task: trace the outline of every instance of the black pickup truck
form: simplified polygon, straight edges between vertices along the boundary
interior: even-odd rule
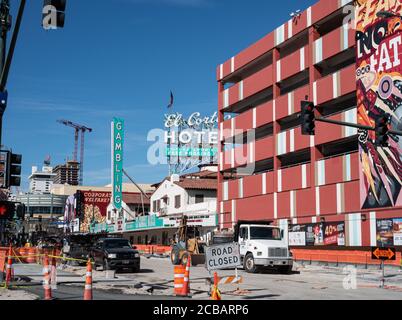
[[[79,233],[75,234],[66,235],[63,240],[63,249],[62,251],[65,257],[83,260],[79,265],[86,265],[85,259],[86,261],[90,256],[91,250],[95,244],[99,239],[108,236],[105,234],[100,234],[96,235],[87,233]],[[70,262],[71,265],[76,263]]]
[[[140,272],[140,255],[138,251],[132,248],[131,244],[127,239],[119,238],[103,238],[98,241],[95,246],[91,251],[91,257],[94,261],[95,267],[102,266],[104,270],[116,270],[129,269],[134,272]]]

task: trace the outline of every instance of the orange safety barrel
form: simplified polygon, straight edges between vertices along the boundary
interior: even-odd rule
[[[181,296],[183,291],[186,268],[186,267],[181,265],[179,266],[175,266],[174,269],[174,294],[177,296]]]
[[[37,252],[37,248],[33,247],[29,248],[28,247],[28,252],[26,262],[30,264],[33,264],[37,262],[37,256],[36,258]]]
[[[23,247],[19,249],[19,257],[20,255],[19,260],[23,263],[25,263],[27,261],[27,257],[29,250],[29,248],[28,248]]]

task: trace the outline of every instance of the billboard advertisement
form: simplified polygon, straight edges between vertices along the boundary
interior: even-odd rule
[[[328,222],[326,223],[320,223],[299,225],[295,225],[291,226],[289,234],[289,245],[292,246],[345,246],[345,222]]]
[[[366,0],[358,0],[356,10],[356,73],[357,95],[358,123],[362,125],[374,127],[376,122],[381,116],[389,114],[391,119],[389,128],[398,130],[402,129],[402,65],[401,61],[402,45],[402,25],[400,16],[402,12],[402,5],[400,0],[384,0],[380,1]],[[375,131],[359,130],[360,178],[360,199],[362,209],[402,206],[402,163],[401,159],[402,141],[399,137],[389,135],[389,147],[376,147],[375,142]]]
[[[377,220],[376,224],[377,226],[377,247],[385,247],[402,246],[402,221],[401,217],[396,219],[389,219]]]
[[[90,230],[91,223],[96,223],[100,224],[106,222],[107,208],[110,203],[111,197],[111,192],[103,192],[81,191],[77,191],[80,193],[81,205],[83,211],[81,219],[80,232],[89,232]]]

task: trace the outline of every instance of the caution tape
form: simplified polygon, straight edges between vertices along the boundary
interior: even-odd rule
[[[15,259],[22,258],[26,258],[24,259],[31,258],[40,257],[44,257],[46,256],[50,258],[55,258],[60,260],[71,261],[83,262],[87,263],[88,261],[88,260],[72,258],[63,257],[59,256],[48,255],[44,254],[38,254],[38,255],[20,256],[11,256],[11,258],[17,258]],[[92,265],[93,264],[95,263],[91,261]]]

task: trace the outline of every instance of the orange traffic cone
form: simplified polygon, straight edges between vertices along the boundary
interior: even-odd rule
[[[189,254],[188,256],[185,273],[184,278],[184,283],[182,291],[182,296],[188,296],[190,293],[190,273],[191,259],[191,255]]]
[[[218,275],[216,271],[214,274],[214,285],[212,290],[211,299],[212,300],[222,300],[220,290],[219,292],[218,285]]]
[[[51,280],[50,273],[49,263],[49,259],[47,255],[45,255],[44,260],[44,266],[43,270],[44,278],[43,284],[45,292],[45,300],[52,300]]]
[[[12,245],[10,244],[8,255],[8,259],[6,267],[6,288],[8,287],[10,282],[13,281],[13,270],[12,261],[13,263],[12,254]]]
[[[51,288],[54,290],[58,289],[57,288],[57,264],[55,255],[55,251],[53,249],[51,264],[50,274],[51,284]]]
[[[92,283],[92,264],[90,258],[87,263],[87,267],[86,280],[84,292],[84,300],[93,300]]]

